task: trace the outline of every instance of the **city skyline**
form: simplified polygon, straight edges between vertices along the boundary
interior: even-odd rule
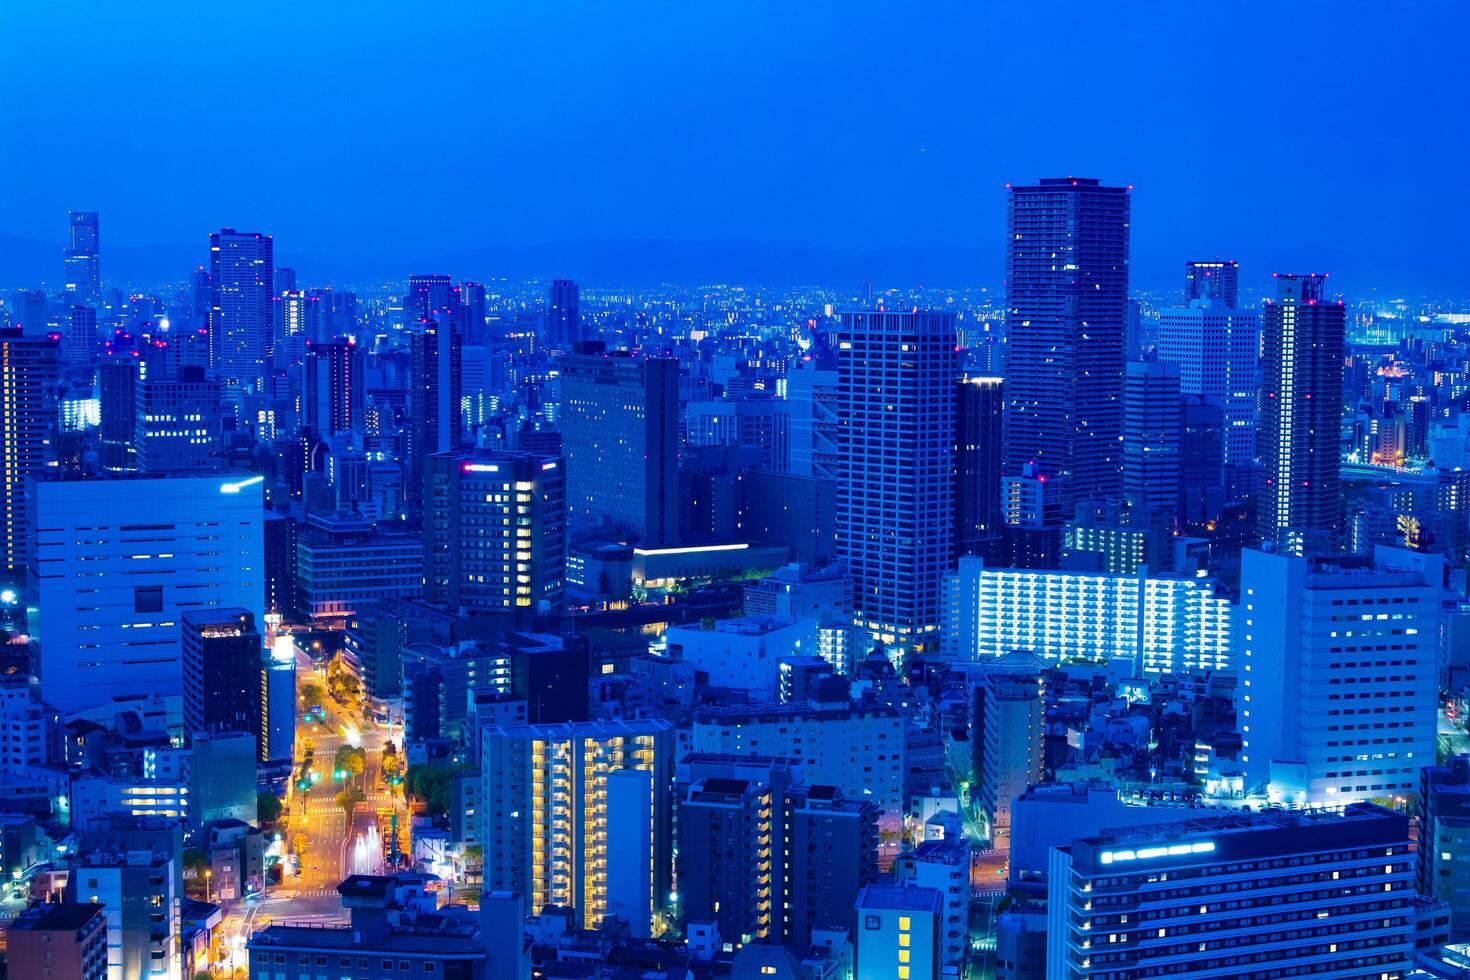
[[[103,213],[109,276],[156,274],[163,256],[218,227],[253,228],[275,236],[282,259],[322,280],[452,263],[481,278],[500,272],[611,281],[812,281],[832,279],[999,285],[1005,256],[995,220],[1005,209],[1005,184],[1075,174],[1136,186],[1134,280],[1141,287],[1169,284],[1179,257],[1236,257],[1248,270],[1333,271],[1355,288],[1438,293],[1458,288],[1467,203],[1436,195],[1416,156],[1372,149],[1398,132],[1418,132],[1449,159],[1470,144],[1465,114],[1443,113],[1419,93],[1464,91],[1468,68],[1439,46],[1464,33],[1470,13],[1458,5],[1424,4],[1420,19],[1387,18],[1365,2],[1302,11],[1292,23],[1302,34],[1290,60],[1266,43],[1276,18],[1264,3],[1195,12],[1144,4],[1120,13],[1081,11],[1036,36],[1021,5],[973,10],[946,2],[915,16],[858,4],[838,23],[823,10],[750,12],[651,4],[625,14],[569,7],[547,33],[538,18],[497,9],[462,9],[433,72],[406,72],[428,40],[394,35],[391,22],[326,5],[224,29],[213,12],[175,5],[121,15],[95,3],[55,11],[9,6],[0,25],[35,41],[12,52],[15,152],[0,155],[0,183],[28,189],[0,210],[0,278],[34,278],[25,255],[63,241],[53,215],[83,208]],[[91,90],[109,165],[93,168],[90,153],[42,161],[36,150],[60,139],[61,92]],[[438,153],[414,153],[373,133],[433,104],[463,132]],[[248,53],[262,69],[256,83],[208,103],[181,79]],[[286,154],[206,153],[254,138],[263,147],[311,119],[330,119],[329,138],[292,141]],[[927,50],[908,72],[876,71],[843,52],[896,50]],[[1368,36],[1389,74],[1357,71],[1349,41]],[[354,75],[362,50],[400,50],[383,73]],[[296,32],[318,39],[315,57],[298,59],[281,39]],[[121,72],[135,57],[134,36],[152,53],[146,72]],[[1294,217],[1287,239],[1266,218],[1288,209]],[[250,99],[272,100],[281,113],[252,113]],[[860,141],[885,147],[881,154],[853,152]],[[64,63],[50,57],[62,37],[69,46]],[[61,275],[43,255],[46,278]]]

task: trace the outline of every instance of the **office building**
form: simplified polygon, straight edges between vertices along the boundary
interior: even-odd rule
[[[469,613],[508,612],[523,614],[559,613],[563,602],[566,553],[566,480],[562,459],[522,453],[493,453],[481,451],[471,454],[437,454],[427,460],[423,545],[424,599]]]
[[[846,563],[853,582],[853,619],[876,639],[911,653],[936,647],[941,623],[943,578],[953,559],[955,524],[955,410],[958,379],[954,316],[950,313],[877,311],[844,314],[838,336],[840,474],[837,497],[837,551]]]
[[[136,470],[136,449],[134,443],[136,435],[138,390],[141,379],[146,373],[147,361],[128,352],[102,356],[98,363],[99,421],[98,444],[99,464],[109,473]]]
[[[1017,650],[1028,650],[1048,661],[1129,659],[1145,674],[1229,669],[1233,662],[1233,608],[1229,600],[1216,594],[1214,584],[1206,579],[1176,576],[988,568],[980,559],[966,557],[949,578],[945,650],[958,659],[989,660]]]
[[[1225,430],[1220,463],[1238,467],[1250,465],[1256,455],[1257,403],[1260,368],[1260,328],[1256,311],[1238,309],[1217,299],[1194,299],[1186,307],[1162,309],[1160,313],[1157,360],[1178,367],[1180,393],[1219,408],[1224,417]]]
[[[549,905],[575,905],[588,928],[597,928],[605,916],[616,913],[628,921],[635,936],[649,936],[654,916],[669,895],[672,869],[672,727],[661,719],[535,726],[492,726],[482,729],[480,745],[485,836],[484,861],[486,888],[515,890],[529,896],[532,908]]]
[[[554,350],[571,351],[577,342],[587,339],[583,334],[580,313],[580,295],[578,283],[567,279],[555,279],[550,286],[546,319],[546,335],[548,345]]]
[[[1414,922],[1413,858],[1407,817],[1370,804],[1352,804],[1340,815],[1330,811],[1284,811],[1207,816],[1187,822],[1106,832],[1052,850],[1049,880],[1047,977],[1051,980],[1140,977],[1157,975],[1200,976],[1404,977],[1412,961]]]
[[[780,663],[783,659],[816,654],[818,649],[817,623],[815,619],[788,620],[784,618],[743,616],[738,618],[717,620],[707,628],[702,625],[672,626],[664,634],[668,656],[692,665],[707,678],[708,686],[742,689],[773,696],[778,688]]]
[[[1145,570],[1158,574],[1167,574],[1173,566],[1173,509],[1154,509],[1144,506],[1130,506],[1117,500],[1079,504],[1076,516],[1064,525],[1062,541],[1064,549],[1062,563],[1065,569],[1075,571],[1099,571],[1121,575],[1137,574]]]
[[[1262,469],[1257,500],[1257,537],[1296,554],[1332,550],[1342,528],[1342,503],[1340,493],[1340,436],[1345,326],[1345,311],[1341,303],[1325,299],[1326,275],[1276,275],[1277,298],[1265,306],[1263,337],[1263,377],[1260,398],[1257,453]]]
[[[1184,301],[1187,306],[1198,300],[1213,301],[1228,309],[1236,309],[1238,305],[1239,263],[1233,260],[1216,260],[1200,261],[1192,260],[1185,263],[1185,284]]]
[[[239,608],[216,608],[206,610],[185,612],[182,617],[183,693],[185,730],[192,736],[202,733],[244,732],[256,736],[263,753],[266,748],[263,645],[253,612]]]
[[[63,902],[30,906],[5,927],[7,971],[15,977],[54,978],[58,980],[108,980],[108,947],[107,918],[102,906],[96,904]]]
[[[817,568],[793,562],[748,585],[744,588],[744,611],[747,616],[779,617],[794,621],[802,619],[815,619],[821,621],[845,621],[850,609],[850,584],[844,568],[839,565]]]
[[[835,481],[840,473],[841,458],[838,440],[841,427],[839,380],[835,362],[804,361],[798,368],[789,372],[786,379],[788,400],[791,407],[791,456],[790,471],[794,475],[815,477]]]
[[[1181,409],[1179,372],[1174,365],[1161,362],[1129,362],[1127,367],[1124,391],[1123,444],[1123,498],[1135,506],[1172,514],[1178,503],[1181,457]]]
[[[752,395],[689,403],[686,409],[686,445],[691,447],[740,446],[757,447],[760,468],[785,474],[790,468],[790,444],[791,404],[784,400],[761,395]]]
[[[880,819],[887,830],[900,825],[904,808],[904,731],[902,715],[886,704],[855,703],[842,705],[792,704],[700,708],[695,712],[690,746],[695,752],[771,756],[803,764],[807,784],[839,787],[849,799],[868,799],[880,809]]]
[[[90,364],[96,353],[98,347],[97,312],[96,307],[81,305],[72,305],[68,310],[67,328],[62,348],[65,360],[69,366],[80,367]]]
[[[996,377],[968,376],[959,383],[956,405],[956,453],[955,457],[956,517],[955,549],[957,555],[980,554],[993,546],[1002,533],[1001,475],[1003,380]]]
[[[64,712],[96,707],[129,696],[179,695],[184,690],[180,623],[185,612],[234,607],[257,612],[263,603],[262,497],[263,477],[229,472],[203,476],[129,477],[95,480],[33,479],[28,486],[31,521],[28,575],[31,638],[39,651],[38,668],[44,700]]]
[[[0,328],[0,478],[4,478],[0,493],[0,574],[19,572],[26,564],[26,515],[25,488],[27,478],[43,472],[47,465],[52,432],[56,419],[56,401],[60,370],[58,342],[46,336],[23,336],[18,328]]]
[[[746,537],[755,542],[788,547],[794,560],[805,565],[825,566],[834,560],[836,544],[835,504],[837,484],[833,480],[817,477],[752,470],[739,475],[736,480],[743,489],[743,514],[739,518]]]
[[[1418,798],[1420,823],[1416,877],[1419,894],[1448,904],[1452,929],[1456,935],[1470,934],[1470,756],[1460,755],[1449,760],[1445,766],[1426,765],[1421,771]]]
[[[71,211],[69,215],[69,244],[64,254],[63,265],[64,292],[75,295],[83,304],[96,304],[101,300],[102,292],[100,269],[100,232],[98,211]]]
[[[143,474],[188,473],[219,468],[223,464],[221,394],[219,382],[207,376],[203,368],[184,365],[176,375],[166,377],[146,376],[140,378],[136,390],[136,422],[133,442],[136,469]]]
[[[302,394],[302,425],[323,440],[339,433],[352,431],[361,428],[364,403],[363,358],[354,340],[348,337],[339,337],[332,341],[307,343],[305,351]]]
[[[1030,186],[1011,186],[1008,211],[1007,312],[1008,353],[1006,366],[1003,471],[1008,475],[1018,475],[1029,462],[1036,462],[1040,475],[1055,483],[1064,512],[1071,512],[1073,501],[1117,496],[1121,488],[1125,326],[1129,277],[1130,190],[1103,186],[1094,178],[1052,178]]]
[[[269,236],[226,228],[210,236],[210,295],[209,334],[210,366],[225,386],[258,387],[262,381],[272,354],[274,312],[272,299],[273,281],[273,239]]]
[[[938,980],[943,960],[944,905],[942,897],[936,889],[909,885],[873,884],[863,889],[856,906],[857,929],[854,935],[856,980]]]
[[[257,769],[262,753],[255,732],[223,732],[191,733],[191,749],[188,809],[190,821],[196,829],[214,821],[234,819],[253,826],[257,821],[258,784]]]
[[[459,290],[454,286],[450,276],[441,274],[410,275],[403,307],[409,326],[426,319],[437,319],[438,315],[452,312],[459,304]]]
[[[623,352],[606,353],[600,342],[588,342],[560,359],[562,445],[567,469],[567,510],[570,521],[610,525],[648,548],[675,545],[678,525],[678,361],[671,358],[642,358]]]
[[[296,596],[300,611],[316,623],[345,623],[357,609],[382,600],[420,597],[423,589],[423,548],[420,539],[348,515],[336,513],[310,516],[297,541]]]
[[[1411,799],[1419,788],[1420,768],[1435,761],[1442,556],[1378,547],[1374,555],[1313,558],[1251,550],[1242,552],[1241,599],[1236,647],[1241,680],[1237,707],[1248,788],[1266,785],[1274,802],[1319,806],[1377,799]]]
[[[262,761],[275,762],[294,759],[294,743],[298,712],[296,673],[296,661],[294,643],[290,636],[282,635],[275,638],[274,646],[265,664],[263,723],[264,732],[261,745]]]

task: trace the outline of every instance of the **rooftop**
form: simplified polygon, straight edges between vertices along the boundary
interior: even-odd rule
[[[858,899],[856,907],[860,909],[938,913],[942,906],[942,897],[939,891],[931,888],[904,885],[869,885],[864,888]]]

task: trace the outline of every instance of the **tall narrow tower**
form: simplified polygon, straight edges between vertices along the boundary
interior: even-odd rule
[[[227,228],[210,236],[211,266],[211,304],[209,328],[210,363],[223,384],[244,387],[262,382],[273,345],[274,310],[272,294],[274,282],[273,241],[270,236],[257,233],[243,233]]]

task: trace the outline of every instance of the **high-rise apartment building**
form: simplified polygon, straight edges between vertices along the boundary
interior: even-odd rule
[[[986,567],[981,558],[962,558],[948,584],[945,650],[958,659],[990,660],[1016,650],[1028,650],[1049,661],[1128,659],[1144,674],[1229,669],[1232,665],[1233,606],[1208,580],[1182,576],[1119,574]]]
[[[580,313],[580,291],[577,283],[568,279],[555,279],[550,286],[546,319],[546,335],[548,344],[554,349],[572,350],[577,342],[587,339],[583,336]]]
[[[1314,806],[1339,805],[1362,800],[1412,798],[1419,788],[1420,769],[1436,760],[1442,557],[1380,546],[1372,557],[1309,558],[1247,549],[1242,553],[1241,596],[1236,645],[1240,682],[1237,708],[1243,743],[1241,755],[1250,786],[1267,786],[1273,800]]]
[[[211,308],[209,318],[210,364],[223,384],[243,387],[258,386],[265,375],[272,352],[274,315],[272,298],[273,282],[273,239],[269,236],[226,228],[210,236]]]
[[[1185,281],[1184,302],[1187,307],[1197,300],[1215,301],[1224,308],[1233,309],[1238,307],[1239,262],[1232,260],[1191,260],[1185,262]]]
[[[968,376],[959,383],[956,405],[956,445],[955,468],[956,494],[956,554],[961,555],[977,554],[993,546],[1002,533],[1001,475],[1003,380],[997,377]]]
[[[1325,300],[1325,275],[1276,275],[1277,297],[1265,306],[1263,340],[1263,380],[1260,392],[1257,454],[1262,469],[1257,500],[1257,538],[1299,554],[1333,548],[1342,526],[1342,503],[1340,493],[1340,434],[1346,311],[1341,303]]]
[[[425,599],[465,612],[556,613],[563,601],[566,551],[566,487],[561,459],[524,453],[493,453],[482,451],[471,454],[437,454],[427,460],[424,537]]]
[[[1445,766],[1427,765],[1422,769],[1418,796],[1420,824],[1417,871],[1418,890],[1424,896],[1444,902],[1449,906],[1452,930],[1462,935],[1470,931],[1470,756],[1460,755],[1449,759]]]
[[[1340,814],[1326,810],[1284,811],[1206,816],[1185,822],[1104,832],[1050,851],[1047,980],[1173,976],[1397,978],[1406,976],[1414,954],[1415,902],[1412,845],[1406,816],[1360,802]]]
[[[1045,733],[1044,673],[1047,665],[1034,654],[1020,649],[980,667],[973,695],[972,739],[977,796],[986,815],[994,848],[1008,850],[1010,842],[1012,803],[1034,783],[1041,782]]]
[[[1018,475],[1028,462],[1037,462],[1040,474],[1057,484],[1064,511],[1070,512],[1072,501],[1116,496],[1121,488],[1124,351],[1129,276],[1130,190],[1083,178],[1056,178],[1010,189],[1008,216],[1006,405],[1003,464],[1006,475]]]
[[[486,887],[517,890],[530,897],[533,909],[551,904],[576,906],[586,927],[597,928],[608,914],[617,914],[629,922],[634,936],[648,937],[654,916],[669,896],[672,867],[672,727],[663,720],[629,720],[556,725],[489,726],[480,731]]]
[[[955,526],[955,411],[958,376],[953,313],[886,311],[844,313],[838,335],[840,473],[837,498],[837,549],[852,577],[854,622],[884,642],[911,651],[933,648],[940,635],[943,578],[953,558]]]
[[[76,480],[33,478],[28,485],[30,634],[39,651],[38,669],[44,701],[65,712],[93,708],[123,697],[182,694],[181,620],[186,611],[239,607],[256,613],[264,602],[262,526],[264,478],[256,475],[226,472],[212,475]]]
[[[339,337],[334,340],[320,343],[308,342],[305,351],[302,396],[302,425],[323,438],[360,427],[364,405],[363,357],[354,340],[348,337]]]
[[[0,574],[15,572],[26,566],[26,523],[25,484],[28,477],[43,472],[47,464],[48,449],[55,420],[60,367],[58,342],[45,336],[22,335],[20,328],[0,328],[0,480]]]
[[[63,902],[34,905],[24,910],[5,927],[7,970],[18,977],[54,978],[58,980],[108,980],[108,945],[107,918],[100,904]]]
[[[101,298],[99,214],[94,211],[69,211],[69,244],[64,254],[64,288],[67,293],[74,294],[85,304],[97,304]]]
[[[567,510],[570,521],[609,524],[649,548],[676,544],[678,523],[678,454],[679,364],[675,358],[641,358],[624,352],[607,353],[600,342],[586,342],[560,359],[562,444],[567,472]]]
[[[1160,362],[1130,362],[1127,366],[1124,394],[1123,462],[1123,496],[1131,505],[1149,510],[1174,512],[1178,505],[1181,453],[1181,407],[1179,372],[1174,365]]]

